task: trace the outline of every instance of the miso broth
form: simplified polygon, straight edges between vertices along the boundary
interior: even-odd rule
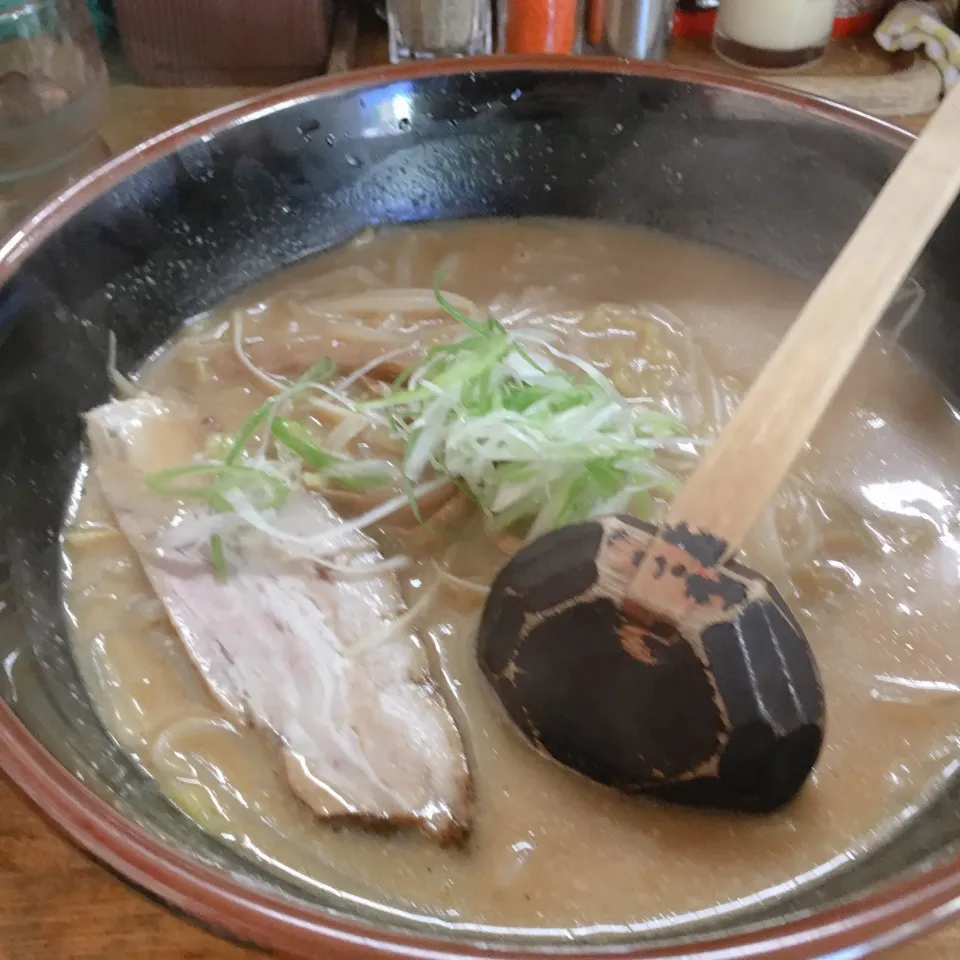
[[[296,882],[455,926],[591,931],[676,922],[693,914],[743,907],[839,868],[897,828],[936,786],[956,756],[960,714],[960,662],[956,662],[956,598],[960,582],[960,422],[938,384],[894,344],[876,335],[779,498],[750,537],[744,558],[776,582],[807,633],[821,669],[827,702],[827,741],[814,775],[794,804],[773,816],[745,816],[661,805],[603,788],[542,757],[521,737],[501,711],[475,661],[474,634],[484,589],[516,544],[490,532],[468,502],[443,530],[397,525],[388,517],[371,532],[387,558],[403,551],[412,563],[398,574],[408,608],[421,600],[442,566],[448,581],[420,606],[415,623],[437,682],[463,737],[474,789],[472,831],[464,846],[443,847],[415,832],[388,833],[321,821],[289,790],[274,740],[228,716],[204,685],[92,478],[64,534],[75,657],[105,727],[185,813],[225,843]],[[807,285],[732,255],[633,229],[566,223],[483,222],[377,232],[290,269],[192,322],[140,375],[137,386],[195,405],[214,438],[232,434],[271,393],[271,385],[232,353],[238,319],[249,356],[260,371],[282,378],[329,353],[347,375],[379,352],[386,357],[415,342],[422,356],[443,318],[434,303],[412,311],[356,309],[356,296],[403,288],[430,291],[439,267],[444,285],[504,322],[558,333],[566,353],[594,362],[626,397],[649,395],[679,418],[692,438],[713,437],[810,292]],[[367,437],[342,423],[326,425],[347,448],[392,451],[390,437]],[[345,518],[366,508],[361,495],[330,499]]]

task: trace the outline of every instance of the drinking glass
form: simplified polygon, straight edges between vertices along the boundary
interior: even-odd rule
[[[488,54],[492,49],[492,23],[491,0],[388,0],[387,7],[391,62],[397,62],[413,59],[427,59]]]
[[[737,65],[763,70],[793,70],[814,63],[822,57],[830,40],[839,0],[721,0],[714,32],[714,50],[722,58]]]
[[[0,233],[27,208],[105,159],[109,152],[96,135],[106,111],[108,82],[107,73],[85,0],[0,0]]]

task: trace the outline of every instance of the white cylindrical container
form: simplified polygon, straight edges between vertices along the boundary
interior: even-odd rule
[[[794,69],[813,62],[821,57],[829,42],[839,0],[721,0],[714,33],[714,47],[718,55],[737,64],[759,69]]]

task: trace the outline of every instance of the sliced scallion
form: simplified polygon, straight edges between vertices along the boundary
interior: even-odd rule
[[[273,410],[280,404],[294,396],[304,388],[312,384],[321,384],[332,378],[336,372],[336,366],[330,358],[325,357],[313,365],[286,390],[277,395],[266,400],[246,419],[237,432],[224,458],[224,464],[234,465],[242,458],[247,445],[261,425],[267,420]]]
[[[211,561],[218,580],[225,582],[227,578],[228,571],[223,542],[222,537],[218,534],[212,534],[210,542]]]
[[[309,433],[301,424],[283,419],[275,419],[271,425],[271,431],[274,438],[298,457],[307,465],[315,470],[323,470],[341,461],[341,458],[325,452],[314,442]]]
[[[264,469],[245,465],[230,465],[218,462],[206,462],[158,471],[147,476],[146,481],[148,488],[158,495],[185,500],[196,500],[208,503],[219,509],[230,509],[225,495],[228,490],[239,489],[252,494],[258,491],[263,495],[257,498],[258,506],[262,509],[276,508],[285,502],[290,492],[289,486],[279,477]]]

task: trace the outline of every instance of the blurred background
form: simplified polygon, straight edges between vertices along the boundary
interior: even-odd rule
[[[0,0],[0,232],[9,232],[32,209],[106,159],[179,122],[262,89],[319,75],[407,60],[499,54],[611,55],[636,60],[663,60],[704,69],[758,73],[774,82],[837,100],[916,128],[960,72],[960,40],[955,33],[959,0],[585,0],[41,0]]]

